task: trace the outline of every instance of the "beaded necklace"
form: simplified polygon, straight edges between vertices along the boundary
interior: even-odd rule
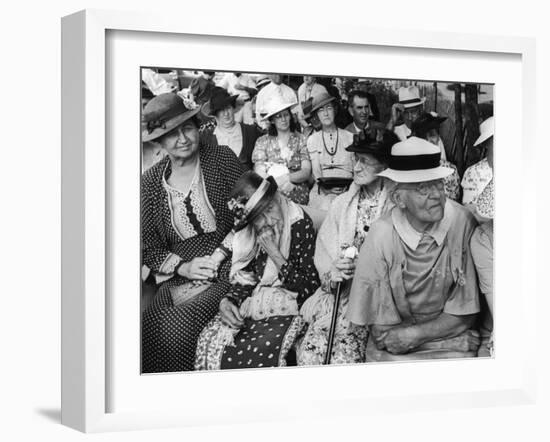
[[[338,145],[339,137],[339,133],[337,128],[336,133],[336,141],[332,149],[330,151],[328,147],[325,140],[324,131],[322,131],[322,135],[321,133],[324,148],[328,155],[331,156],[331,163],[334,163],[334,155],[336,154]],[[332,133],[330,133],[330,137],[332,140]]]

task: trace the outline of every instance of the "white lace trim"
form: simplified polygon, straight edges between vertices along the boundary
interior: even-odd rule
[[[200,162],[198,162],[192,182],[188,191],[183,192],[169,185],[166,181],[165,176],[163,176],[163,184],[169,199],[169,207],[171,214],[171,220],[172,226],[178,235],[183,240],[196,236],[198,233],[188,217],[185,201],[189,194],[191,208],[203,230],[207,233],[216,231],[216,227],[215,213],[209,200],[206,193]]]

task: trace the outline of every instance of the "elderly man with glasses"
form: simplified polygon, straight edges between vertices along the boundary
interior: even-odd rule
[[[370,332],[367,345],[366,362],[377,361],[469,357],[474,357],[479,346],[479,333],[472,329],[480,308],[476,273],[469,246],[470,239],[477,222],[468,210],[445,196],[443,179],[451,173],[451,169],[440,166],[440,152],[438,147],[420,138],[412,137],[393,145],[389,168],[379,174],[396,183],[391,197],[396,206],[386,215],[373,224],[361,249],[357,264],[346,317],[353,324],[368,326]]]

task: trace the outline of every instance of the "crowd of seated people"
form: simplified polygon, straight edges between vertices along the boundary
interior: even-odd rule
[[[461,182],[457,168],[448,160],[439,129],[449,117],[426,111],[418,86],[399,87],[387,121],[377,121],[381,109],[374,94],[366,91],[363,78],[342,98],[340,81],[328,85],[325,79],[306,76],[296,89],[284,83],[282,74],[258,75],[239,73],[201,73],[185,88],[163,84],[163,79],[148,69],[145,86],[156,85],[142,102],[143,170],[141,196],[142,290],[151,294],[142,298],[142,373],[310,365],[489,356],[493,353],[493,292],[493,116],[482,122],[474,149],[480,148],[487,156],[466,170]]]

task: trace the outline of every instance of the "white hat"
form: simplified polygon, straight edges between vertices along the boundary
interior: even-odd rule
[[[400,87],[398,91],[398,100],[400,104],[404,105],[405,108],[415,107],[424,103],[426,99],[424,98],[420,98],[420,93],[418,87],[414,86],[410,86],[408,87]]]
[[[494,118],[495,117],[491,116],[481,123],[479,128],[480,130],[480,135],[476,141],[475,140],[474,146],[477,146],[485,141],[494,135]]]
[[[436,180],[445,178],[453,173],[453,169],[451,168],[440,166],[441,154],[440,147],[431,143],[426,140],[413,136],[392,146],[390,159],[388,168],[377,175],[386,177],[397,183],[413,183]]]
[[[264,107],[266,114],[261,120],[266,121],[274,115],[286,109],[288,109],[296,105],[297,101],[295,100],[292,102],[285,101],[279,94],[273,94],[270,99],[265,105]]]

